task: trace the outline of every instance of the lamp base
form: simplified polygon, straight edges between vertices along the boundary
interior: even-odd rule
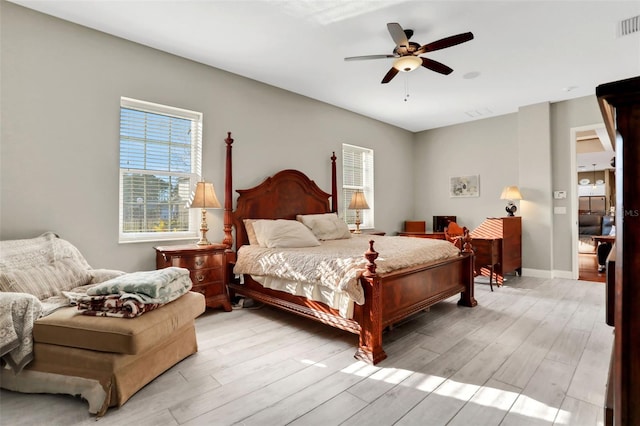
[[[200,230],[201,234],[200,240],[195,244],[200,245],[211,245],[211,241],[210,243],[206,236],[208,229],[208,227],[206,219],[206,213],[207,215],[206,209],[203,208],[201,212],[201,226]]]
[[[517,210],[517,208],[513,203],[509,203],[505,208],[506,212],[507,212],[508,216],[514,216],[514,214]]]
[[[206,237],[204,238],[202,238],[195,244],[200,245],[211,245],[211,242],[206,239]]]
[[[355,230],[352,231],[353,234],[361,234],[360,225],[361,223],[359,217],[359,212],[360,211],[356,210],[356,219],[355,223],[356,227]]]

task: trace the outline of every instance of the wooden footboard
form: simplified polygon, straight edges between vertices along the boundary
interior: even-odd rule
[[[445,299],[460,293],[461,297],[458,304],[470,307],[476,306],[477,302],[474,297],[473,268],[473,253],[461,253],[460,257],[442,262],[435,262],[395,271],[387,274],[379,275],[368,273],[361,280],[365,293],[365,304],[357,309],[354,316],[361,325],[360,340],[356,358],[375,364],[387,357],[382,347],[382,330]]]

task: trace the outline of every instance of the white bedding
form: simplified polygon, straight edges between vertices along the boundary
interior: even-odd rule
[[[342,296],[346,295],[350,301],[360,304],[364,304],[364,293],[359,281],[360,276],[365,270],[366,260],[363,255],[368,248],[368,240],[375,239],[374,248],[380,255],[375,261],[377,266],[376,272],[381,274],[408,267],[458,256],[459,250],[452,244],[443,240],[427,239],[393,236],[376,236],[362,235],[347,239],[323,241],[320,246],[300,248],[265,248],[253,245],[245,245],[239,249],[234,273],[265,277],[278,278],[277,287],[270,287],[300,295],[330,293],[322,300],[310,297],[314,300],[321,301],[340,311],[342,315],[348,317],[347,304]],[[338,304],[332,306],[331,300]]]

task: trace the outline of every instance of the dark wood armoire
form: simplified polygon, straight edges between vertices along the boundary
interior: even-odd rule
[[[622,426],[640,425],[640,221],[640,77],[600,85],[595,90],[609,135],[615,143],[616,197],[616,215],[615,270],[608,277],[607,286],[613,296],[607,300],[608,317],[613,310],[614,341],[605,406],[605,419],[607,424]]]

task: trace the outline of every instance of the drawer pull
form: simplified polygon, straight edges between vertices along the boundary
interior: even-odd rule
[[[200,267],[204,265],[205,264],[205,260],[201,258],[197,258],[195,261],[195,266]]]
[[[198,282],[202,282],[205,278],[205,276],[203,275],[196,275],[196,278]]]

